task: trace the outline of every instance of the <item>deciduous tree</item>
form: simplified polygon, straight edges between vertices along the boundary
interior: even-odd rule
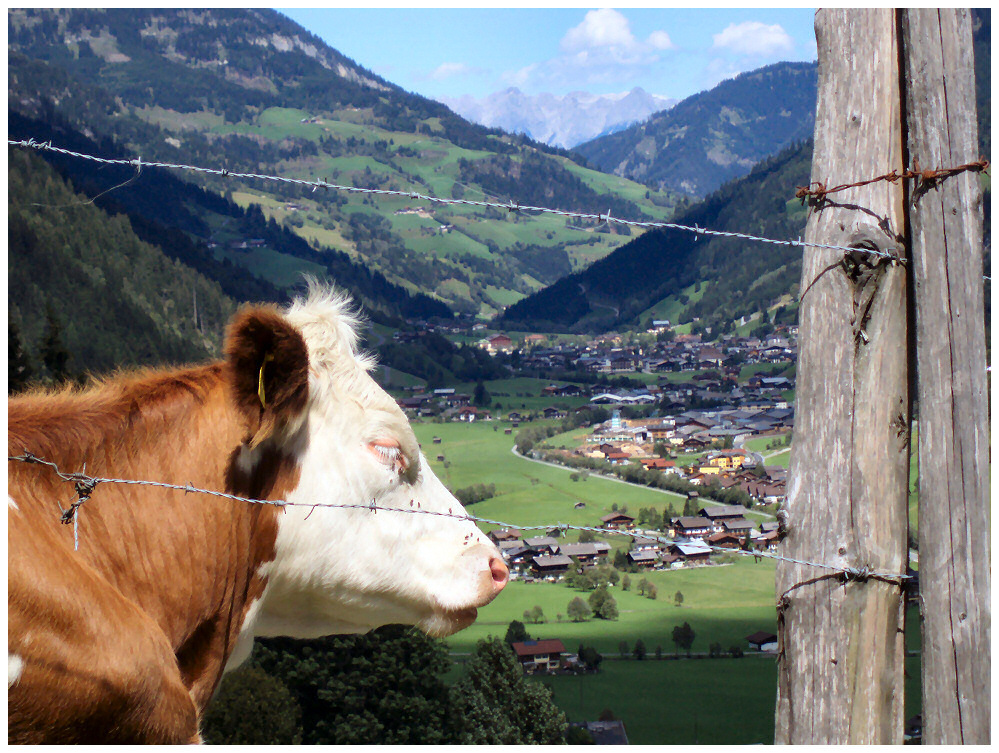
[[[592,611],[588,605],[579,597],[574,597],[569,603],[567,607],[567,613],[570,619],[574,622],[581,622],[587,620],[591,616]]]

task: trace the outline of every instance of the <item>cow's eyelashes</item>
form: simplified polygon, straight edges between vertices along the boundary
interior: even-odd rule
[[[405,457],[402,453],[399,445],[395,443],[383,442],[370,442],[368,447],[379,459],[385,465],[400,473],[404,471],[407,465]]]

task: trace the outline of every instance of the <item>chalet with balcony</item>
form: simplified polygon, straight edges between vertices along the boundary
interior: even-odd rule
[[[601,518],[601,526],[605,528],[616,529],[630,529],[634,527],[635,518],[622,512],[614,512]]]
[[[561,667],[563,658],[568,652],[560,639],[542,639],[511,643],[512,647],[522,667],[528,672],[553,670]]]

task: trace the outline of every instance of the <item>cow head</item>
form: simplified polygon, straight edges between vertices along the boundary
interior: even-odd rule
[[[488,604],[506,583],[508,572],[493,544],[470,521],[459,519],[465,510],[432,472],[400,407],[368,374],[374,363],[357,352],[357,320],[346,298],[312,284],[307,299],[295,301],[287,310],[254,306],[241,311],[231,325],[226,347],[228,379],[234,400],[247,424],[247,438],[230,461],[229,486],[242,494],[275,496],[300,504],[372,505],[390,510],[293,506],[279,516],[275,558],[267,567],[267,585],[250,618],[254,634],[302,637],[364,632],[387,623],[413,624],[432,635],[445,636],[470,625],[478,607]]]

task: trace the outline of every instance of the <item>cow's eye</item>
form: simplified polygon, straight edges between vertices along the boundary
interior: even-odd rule
[[[381,440],[368,443],[368,448],[383,464],[401,474],[406,469],[406,458],[402,453],[399,444],[392,440]]]

